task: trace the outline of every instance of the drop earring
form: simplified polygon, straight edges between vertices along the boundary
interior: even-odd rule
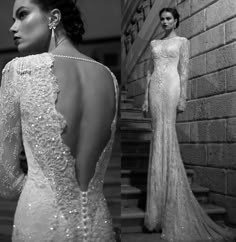
[[[57,44],[55,32],[56,27],[55,23],[51,22],[53,23],[49,23],[49,26],[48,24],[50,31],[51,29],[51,36],[50,45],[50,49],[55,49],[57,46]]]

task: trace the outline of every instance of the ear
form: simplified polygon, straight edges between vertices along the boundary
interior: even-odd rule
[[[50,11],[49,18],[49,24],[52,25],[56,26],[56,28],[59,24],[61,20],[61,13],[59,9],[54,9]]]
[[[175,28],[178,28],[176,27],[177,25],[177,19],[175,19],[174,24],[175,24]]]

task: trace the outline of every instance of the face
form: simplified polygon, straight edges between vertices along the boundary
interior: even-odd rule
[[[173,16],[172,13],[168,12],[166,12],[166,11],[162,13],[160,17],[161,23],[162,26],[164,30],[169,31],[175,29],[177,21]]]
[[[48,51],[48,48],[50,40],[50,31],[48,27],[49,18],[49,14],[41,10],[38,5],[37,5],[30,0],[15,0],[13,11],[13,17],[14,23],[10,29],[14,36],[14,41],[17,47],[19,52],[24,53],[31,54],[35,54],[44,52]]]

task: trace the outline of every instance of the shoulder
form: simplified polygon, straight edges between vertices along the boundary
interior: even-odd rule
[[[4,66],[4,71],[15,71],[19,74],[21,74],[25,72],[26,70],[31,71],[29,70],[40,68],[47,65],[51,66],[53,61],[52,56],[48,53],[41,53],[43,54],[31,55],[23,57],[17,57],[12,60],[6,64],[5,68]]]
[[[182,44],[187,45],[191,44],[190,43],[190,41],[185,37],[183,37],[179,36],[179,38]]]
[[[46,52],[44,53],[32,55],[27,56],[19,58],[18,61],[21,66],[26,68],[30,68],[36,69],[45,66],[51,66],[53,62],[53,59],[52,54]]]
[[[151,46],[149,47],[152,47],[158,42],[160,41],[157,39],[153,39],[154,40],[151,40],[149,45]]]
[[[180,37],[179,35],[180,45],[180,50],[186,51],[189,50],[190,46],[190,41],[185,37]]]

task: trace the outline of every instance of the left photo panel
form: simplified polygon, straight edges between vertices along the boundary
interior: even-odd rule
[[[0,187],[0,241],[7,242],[77,241],[102,242],[121,242],[121,156],[119,122],[120,117],[119,108],[121,77],[121,2],[116,0],[102,0],[98,1],[88,0],[11,0],[0,3],[1,36],[0,41]]]

